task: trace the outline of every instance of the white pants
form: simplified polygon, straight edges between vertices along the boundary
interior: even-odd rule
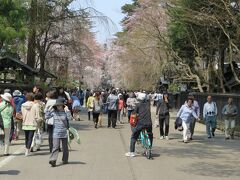
[[[10,136],[11,128],[5,128],[4,131],[4,154],[9,154],[9,148],[10,140]]]
[[[183,121],[182,123],[183,131],[183,140],[185,141],[189,140],[191,134],[190,133],[190,123],[187,123]]]

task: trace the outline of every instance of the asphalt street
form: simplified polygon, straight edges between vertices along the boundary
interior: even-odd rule
[[[223,132],[217,131],[216,137],[212,139],[208,139],[205,132],[205,126],[201,124],[196,124],[196,127],[194,139],[191,143],[185,144],[181,141],[182,137],[181,133],[173,129],[173,124],[176,113],[171,112],[170,141],[159,139],[159,129],[154,127],[153,159],[149,161],[146,157],[139,155],[133,158],[125,157],[125,152],[129,151],[129,144],[131,132],[129,124],[119,125],[114,129],[106,127],[107,120],[105,115],[103,121],[103,127],[95,129],[92,121],[88,121],[86,114],[81,115],[83,121],[73,122],[71,124],[78,129],[81,139],[81,146],[74,142],[72,143],[68,165],[61,165],[61,158],[62,154],[60,153],[58,158],[57,167],[53,168],[48,164],[49,154],[46,133],[43,145],[40,152],[35,152],[32,156],[24,157],[24,139],[14,142],[10,148],[11,156],[7,157],[0,157],[0,180],[57,180],[80,180],[78,179],[90,180],[161,180],[240,180],[240,143],[239,139],[225,141]],[[142,150],[137,146],[138,151]],[[153,121],[155,118],[153,111]]]

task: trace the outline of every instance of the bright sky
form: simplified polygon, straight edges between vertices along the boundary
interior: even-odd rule
[[[102,13],[113,21],[114,25],[110,23],[109,28],[103,27],[105,26],[98,22],[100,21],[96,21],[96,24],[93,26],[97,26],[93,29],[93,32],[96,32],[97,38],[97,40],[101,43],[103,43],[107,41],[105,40],[112,38],[114,34],[122,29],[120,23],[124,16],[125,15],[121,13],[121,8],[124,4],[133,2],[131,1],[133,0],[75,0],[75,1],[72,5],[74,10],[75,9],[79,7],[92,7],[98,11]]]

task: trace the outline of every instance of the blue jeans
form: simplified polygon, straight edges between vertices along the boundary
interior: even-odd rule
[[[214,134],[216,127],[216,116],[206,116],[205,118],[206,130],[208,137],[209,137],[213,136],[211,134],[212,131]]]
[[[140,125],[142,124],[136,124],[138,125],[134,128],[132,128],[132,133],[130,145],[130,152],[135,152],[135,144],[142,130],[145,128],[148,134],[151,144],[152,144],[153,140],[152,125],[146,126]]]
[[[134,110],[128,110],[128,122],[130,122],[130,117],[132,113]]]

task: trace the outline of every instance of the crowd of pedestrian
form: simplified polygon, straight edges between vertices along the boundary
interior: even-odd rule
[[[68,135],[69,123],[71,120],[76,121],[81,121],[80,115],[83,109],[87,109],[88,120],[93,122],[94,128],[98,128],[102,127],[103,114],[107,114],[107,128],[111,128],[115,129],[119,124],[130,123],[131,116],[135,114],[138,120],[135,127],[131,127],[130,151],[125,156],[135,157],[135,144],[142,129],[147,129],[151,143],[153,142],[151,108],[151,102],[156,108],[156,112],[155,127],[159,127],[159,138],[169,140],[170,109],[172,108],[172,103],[167,92],[146,93],[145,91],[133,92],[128,92],[120,89],[90,90],[73,89],[68,91],[62,87],[55,88],[51,88],[44,93],[39,86],[35,86],[32,91],[26,91],[14,90],[11,94],[11,90],[7,89],[1,92],[0,105],[0,143],[4,148],[3,156],[9,156],[10,152],[9,147],[12,141],[18,141],[20,132],[24,132],[25,137],[26,157],[37,151],[41,150],[43,132],[47,132],[49,145],[50,157],[49,163],[55,168],[59,150],[63,152],[62,164],[67,164],[69,155],[68,144]],[[177,114],[178,127],[177,128],[183,132],[183,143],[189,143],[193,138],[196,121],[200,121],[201,112],[199,104],[192,94],[189,95],[185,102],[179,110]],[[217,119],[218,111],[216,102],[213,101],[211,96],[208,96],[203,108],[202,115],[206,125],[206,133],[208,138],[214,137],[217,124]],[[234,138],[234,130],[238,113],[238,109],[233,103],[233,99],[229,98],[228,102],[222,109],[225,125],[225,139]]]

